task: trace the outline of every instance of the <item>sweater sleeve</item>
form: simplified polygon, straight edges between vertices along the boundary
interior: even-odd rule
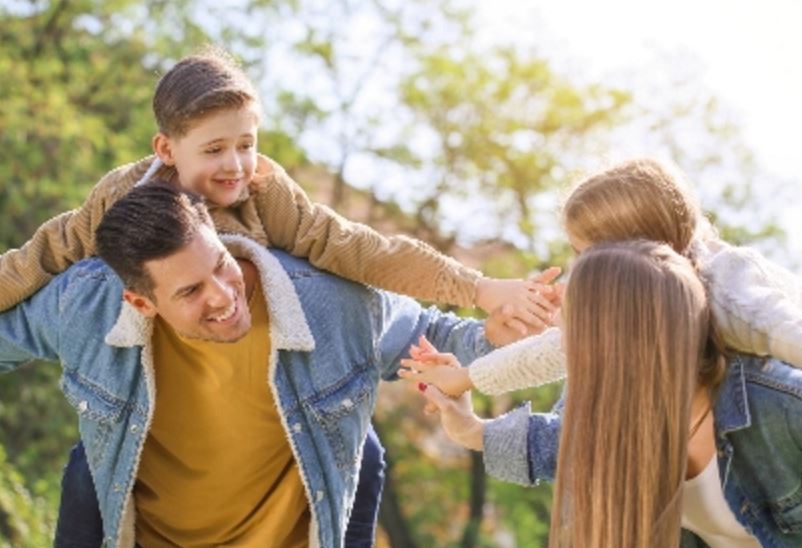
[[[539,334],[498,349],[472,363],[468,369],[469,377],[476,388],[481,392],[488,395],[496,395],[511,391],[534,387],[560,380],[565,377],[565,357],[561,347],[561,333],[558,328],[552,327]]]
[[[7,310],[28,298],[44,286],[58,274],[66,270],[72,264],[95,253],[94,232],[104,213],[114,201],[127,192],[145,172],[152,161],[152,156],[135,163],[122,166],[110,172],[99,181],[84,204],[77,209],[63,213],[51,219],[38,228],[31,239],[20,248],[7,251],[0,258],[0,311]]]
[[[270,243],[297,256],[306,258],[317,267],[351,280],[425,300],[464,306],[473,306],[476,283],[482,274],[442,254],[423,242],[402,235],[386,236],[366,225],[345,219],[327,206],[312,202],[298,184],[278,164],[274,163],[272,173],[255,189],[254,196],[258,213]]]
[[[753,249],[732,246],[720,240],[711,240],[698,245],[700,271],[707,284],[711,308],[716,325],[727,346],[739,351],[764,356],[772,356],[797,367],[802,367],[802,280],[789,271],[770,261]]]

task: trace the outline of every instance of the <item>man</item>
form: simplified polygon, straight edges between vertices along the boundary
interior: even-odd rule
[[[420,308],[413,300],[363,287],[315,270],[303,260],[268,252],[244,238],[232,237],[227,242],[237,261],[218,238],[203,205],[167,185],[151,184],[136,189],[109,210],[96,233],[98,253],[106,262],[94,258],[75,265],[32,298],[0,317],[0,367],[7,369],[35,357],[63,363],[62,390],[79,415],[80,432],[100,505],[106,546],[208,544],[341,546],[353,499],[360,458],[379,378],[394,379],[400,357],[423,335],[466,362],[491,349],[480,323]]]

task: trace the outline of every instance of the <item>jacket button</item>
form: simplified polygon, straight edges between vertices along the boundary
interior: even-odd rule
[[[316,493],[316,502],[319,502],[323,500],[324,496],[324,492],[320,490],[319,489]]]
[[[349,409],[352,408],[354,404],[352,400],[349,398],[347,398],[342,401],[343,408],[344,407]]]
[[[135,424],[131,426],[130,431],[133,434],[137,434],[139,431],[139,426]]]
[[[302,425],[299,423],[295,423],[292,427],[293,431],[297,433],[300,433],[302,430]]]
[[[86,400],[82,401],[78,404],[77,408],[80,413],[86,412],[88,408],[88,404]]]

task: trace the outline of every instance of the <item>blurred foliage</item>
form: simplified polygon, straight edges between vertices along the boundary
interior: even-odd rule
[[[0,72],[0,252],[23,243],[43,220],[77,205],[106,171],[146,155],[155,126],[150,109],[151,93],[160,74],[180,57],[213,40],[236,53],[263,91],[265,122],[258,148],[292,170],[322,163],[331,174],[332,188],[324,200],[344,210],[350,195],[368,196],[371,223],[405,229],[452,253],[462,241],[492,240],[489,253],[479,254],[482,270],[495,276],[521,276],[550,264],[566,265],[571,255],[553,219],[561,191],[585,168],[593,167],[622,141],[639,143],[638,153],[655,150],[675,160],[701,190],[703,201],[725,236],[741,243],[763,238],[777,242],[781,234],[769,215],[744,224],[738,216],[757,207],[752,184],[762,176],[726,111],[685,73],[652,89],[639,78],[614,84],[582,83],[564,75],[538,53],[502,45],[482,45],[476,37],[470,0],[239,0],[222,4],[201,0],[32,0],[0,0]],[[392,465],[382,515],[386,541],[395,546],[543,546],[547,539],[551,490],[548,484],[529,489],[492,480],[482,475],[480,458],[448,443],[435,421],[420,414],[420,397],[398,386],[383,387],[376,421]],[[58,392],[59,367],[43,363],[0,378],[0,545],[43,546],[51,536],[58,503],[60,470],[77,435],[73,412]],[[529,399],[537,410],[547,410],[560,392],[560,384],[493,399],[477,395],[474,404],[486,416],[496,416]],[[677,62],[660,74],[677,74]],[[361,191],[349,189],[353,178]]]

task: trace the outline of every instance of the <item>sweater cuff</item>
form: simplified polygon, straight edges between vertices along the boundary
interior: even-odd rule
[[[479,271],[468,267],[453,258],[445,257],[444,263],[436,276],[435,285],[436,296],[438,302],[451,304],[466,308],[474,307],[477,283],[484,275]]]

